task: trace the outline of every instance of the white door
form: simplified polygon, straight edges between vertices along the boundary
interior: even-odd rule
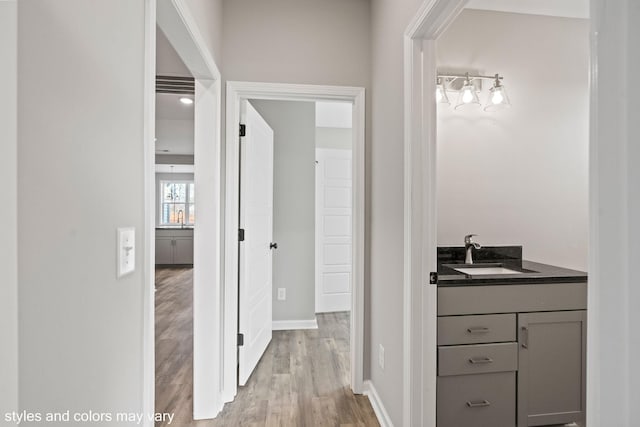
[[[316,313],[351,310],[352,270],[352,151],[337,149],[316,149],[316,286]]]
[[[240,242],[239,259],[239,333],[243,334],[244,344],[239,347],[239,385],[245,385],[272,338],[272,252],[270,248],[273,232],[273,131],[248,101],[243,101],[241,118],[246,130],[246,136],[241,138],[240,153],[240,228],[245,230],[245,240]]]

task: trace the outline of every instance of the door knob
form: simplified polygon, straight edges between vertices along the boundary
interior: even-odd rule
[[[276,249],[278,248],[278,244],[274,242],[272,242],[269,247],[271,248],[269,249]]]

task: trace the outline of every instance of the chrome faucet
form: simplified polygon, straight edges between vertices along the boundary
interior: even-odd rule
[[[177,219],[181,224],[181,228],[184,228],[184,212],[183,210],[179,210],[177,215]]]
[[[465,258],[465,264],[473,264],[472,252],[474,248],[475,249],[477,250],[481,248],[481,246],[479,243],[473,242],[473,237],[478,235],[474,234],[468,234],[470,235],[466,235],[464,239],[466,255]]]

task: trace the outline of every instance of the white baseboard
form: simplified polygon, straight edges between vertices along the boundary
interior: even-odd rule
[[[385,408],[373,384],[370,380],[366,380],[364,384],[364,393],[369,399],[373,409],[379,422],[382,427],[394,427],[390,417]]]
[[[272,330],[290,330],[313,329],[318,329],[317,321],[315,318],[308,320],[296,320],[274,321],[272,323]]]

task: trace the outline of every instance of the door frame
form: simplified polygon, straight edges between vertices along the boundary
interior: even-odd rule
[[[365,224],[365,89],[360,87],[309,85],[228,81],[226,91],[226,163],[224,293],[224,300],[218,308],[223,317],[222,321],[224,334],[219,344],[223,351],[223,402],[231,402],[237,393],[237,353],[236,348],[238,305],[238,261],[237,257],[238,237],[238,211],[239,189],[238,190],[240,104],[242,100],[256,99],[290,101],[345,101],[353,103],[353,213],[352,228],[353,236],[352,259],[353,283],[351,325],[351,386],[354,393],[362,393],[364,389],[364,256]]]
[[[146,414],[155,414],[155,226],[156,219],[155,160],[155,94],[156,24],[160,27],[180,57],[195,79],[194,120],[194,179],[199,216],[198,223],[194,230],[193,311],[193,419],[214,418],[222,408],[220,367],[222,356],[218,346],[222,330],[210,327],[217,324],[216,307],[222,299],[221,276],[221,119],[221,74],[193,17],[185,0],[145,0],[145,50],[144,165],[145,187],[144,264],[143,355],[143,409]],[[146,425],[152,426],[153,422],[145,421]]]
[[[437,288],[429,285],[429,271],[436,271],[437,264],[436,211],[436,104],[434,95],[436,88],[436,40],[464,8],[469,0],[425,0],[413,18],[404,35],[404,76],[405,210],[404,229],[405,251],[404,286],[404,355],[403,426],[436,427]],[[629,317],[626,311],[617,309],[625,305],[630,284],[619,264],[628,258],[627,247],[619,244],[628,234],[627,211],[623,209],[610,218],[603,218],[599,198],[602,194],[613,194],[607,201],[616,206],[628,206],[630,182],[620,178],[617,165],[624,164],[628,157],[626,145],[633,139],[625,140],[620,132],[621,117],[628,107],[620,106],[617,96],[599,100],[599,94],[621,93],[623,86],[627,88],[625,55],[629,48],[623,32],[611,31],[619,27],[613,17],[604,21],[604,0],[591,0],[590,63],[590,93],[589,244],[589,273],[588,329],[587,404],[587,424],[597,426],[602,419],[600,397],[603,392],[601,377],[602,365],[600,354],[607,354],[607,346],[629,338],[613,335],[609,341],[603,340],[599,327],[623,324]],[[601,67],[599,43],[599,34],[607,27],[606,43],[612,64],[605,77]],[[601,308],[599,298],[610,293],[620,295],[611,306],[616,308],[616,315]],[[608,391],[628,400],[630,390],[620,390],[622,379],[610,382]],[[607,5],[607,16],[623,17],[626,4]],[[602,235],[612,235],[605,248],[600,247]],[[601,261],[608,263],[606,272],[600,265]],[[599,141],[607,141],[606,154],[605,149]],[[608,416],[615,414],[610,405]],[[600,284],[606,281],[608,292]],[[603,319],[603,315],[609,315],[612,319]]]

